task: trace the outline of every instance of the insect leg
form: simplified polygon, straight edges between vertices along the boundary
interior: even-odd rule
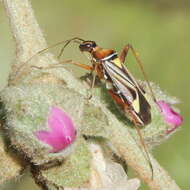
[[[60,62],[62,63],[52,64],[50,65],[45,67],[35,66],[37,65],[32,65],[28,67],[27,67],[28,69],[23,71],[19,73],[17,72],[15,77],[13,78],[15,79],[11,79],[10,82],[12,84],[16,84],[19,79],[24,76],[28,75],[30,72],[30,71],[29,67],[31,68],[42,69],[40,70],[44,69],[42,70],[47,69],[56,68],[63,67],[63,64],[72,64],[84,69],[89,71],[93,71],[93,67],[88,65],[83,64],[76,62],[75,62],[71,60],[67,60],[65,61]]]
[[[94,70],[93,67],[88,65],[77,62],[73,62],[72,60],[68,60],[60,63],[58,64],[66,64],[67,63],[75,65],[86,70],[93,71]]]
[[[142,135],[140,130],[138,121],[134,118],[133,117],[133,113],[131,111],[130,106],[124,103],[119,95],[114,93],[113,90],[110,90],[108,91],[109,93],[118,105],[122,107],[130,116],[131,114],[131,117],[129,117],[134,119],[130,119],[133,123],[139,137],[140,142],[144,150],[144,151],[146,158],[147,161],[149,165],[151,170],[152,176],[151,176],[153,180],[153,166],[150,158],[149,153],[147,149],[147,147],[145,143]]]
[[[153,164],[152,166],[152,164],[149,153],[147,149],[147,147],[145,143],[141,132],[140,129],[134,121],[136,132],[137,130],[138,135],[140,139],[141,145],[142,145],[145,152],[146,158],[149,164],[151,171],[151,175],[152,173],[151,178],[152,180],[154,176]]]
[[[156,98],[154,94],[150,85],[150,83],[147,75],[144,69],[143,64],[140,58],[139,53],[135,50],[131,44],[127,44],[123,49],[119,57],[122,63],[124,63],[126,58],[128,54],[128,51],[131,50],[134,57],[135,57],[136,61],[137,62],[142,73],[144,77],[145,81],[146,81],[151,94],[154,101],[155,102],[157,102]]]
[[[63,67],[63,64],[72,64],[77,66],[86,70],[92,71],[93,69],[94,68],[88,65],[83,64],[78,62],[75,62],[71,60],[65,60],[67,61],[63,61],[61,62],[56,64],[52,64],[48,66],[45,67],[35,66],[34,65],[32,66],[31,67],[39,69],[49,69],[54,68]]]
[[[83,64],[76,62],[71,61],[73,60],[67,60],[69,61],[65,62],[66,63],[72,64],[84,69],[87,70],[91,71],[91,75],[93,72],[96,68],[94,68],[91,66]],[[96,79],[96,75],[94,73],[93,78],[90,86],[90,90],[94,87]],[[88,99],[91,99],[92,97],[92,93],[90,92],[88,96]]]
[[[122,63],[125,63],[125,60],[128,54],[128,52],[131,47],[131,46],[132,45],[128,44],[122,49],[122,53],[121,51],[119,58]]]
[[[41,69],[48,69],[62,67],[64,66],[61,64],[72,64],[77,66],[81,68],[86,70],[91,71],[91,74],[94,70],[95,69],[91,66],[83,64],[78,62],[74,62],[71,60],[66,60],[68,61],[64,61],[60,63],[56,64],[49,65],[48,67],[43,67],[33,66],[34,68]],[[96,76],[97,75],[93,75],[93,77],[91,85],[90,90],[94,87]],[[91,99],[92,95],[91,92],[88,98],[89,99]]]

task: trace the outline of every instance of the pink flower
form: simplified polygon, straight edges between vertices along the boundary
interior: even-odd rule
[[[58,152],[64,149],[71,144],[75,140],[76,136],[76,131],[74,127],[73,123],[71,119],[63,110],[58,107],[52,106],[50,112],[48,116],[48,126],[50,130],[48,131],[43,130],[39,131],[38,130],[35,134],[39,140],[51,146],[53,148],[49,151],[52,152]]]
[[[172,126],[172,128],[171,129],[167,131],[167,135],[168,134],[172,132],[179,126],[182,124],[183,119],[181,115],[173,110],[170,106],[169,104],[164,101],[160,100],[162,101],[158,101],[157,103],[160,108],[165,120],[168,124]]]

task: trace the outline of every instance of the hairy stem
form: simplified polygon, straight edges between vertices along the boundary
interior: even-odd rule
[[[118,120],[111,114],[109,110],[99,103],[95,103],[92,98],[89,102],[97,106],[101,107],[101,109],[110,121],[113,121],[111,129],[106,126],[104,127],[106,130],[110,139],[111,146],[115,149],[118,154],[124,158],[127,162],[148,185],[152,190],[166,190],[170,189],[175,190],[180,190],[180,189],[163,168],[159,165],[155,159],[151,157],[151,161],[153,165],[154,171],[154,177],[152,181],[151,176],[151,171],[147,162],[142,153],[142,151],[137,144],[130,134],[130,133],[126,131]],[[37,52],[45,48],[46,48],[46,42],[35,18],[30,4],[28,0],[3,0],[10,22],[11,28],[14,38],[16,42],[17,62],[22,63],[26,62],[29,59]],[[70,73],[62,68],[62,73],[61,77],[67,82],[69,88],[73,88],[80,93],[84,93],[80,88],[85,88],[82,84],[75,79]],[[47,65],[52,63],[52,59],[46,59]],[[57,77],[59,74],[57,72]],[[56,60],[53,61],[56,62]]]
[[[27,0],[21,0],[23,1],[17,0],[3,0],[6,11],[9,18],[12,33],[14,37],[16,44],[17,61],[22,63],[26,61],[33,55],[38,51],[45,48],[47,46],[41,30],[34,16],[34,14],[30,4]]]
[[[151,169],[148,164],[146,158],[143,156],[142,149],[138,149],[140,148],[134,144],[133,145],[133,140],[130,135],[125,132],[118,124],[117,129],[114,126],[108,130],[110,130],[111,137],[110,135],[112,145],[118,152],[119,155],[124,158],[127,162],[137,173],[140,177],[142,179],[147,183],[150,188],[150,189],[157,190],[170,190],[168,189],[176,190],[180,190],[180,189],[175,182],[168,174],[159,164],[150,154],[150,158],[153,168],[153,180],[152,177],[152,173]],[[118,135],[113,135],[116,134]],[[123,140],[126,139],[128,140]]]

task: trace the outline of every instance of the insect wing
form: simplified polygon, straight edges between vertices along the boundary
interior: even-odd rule
[[[142,123],[139,125],[144,125],[150,122],[151,121],[150,106],[146,99],[144,95],[145,93],[143,89],[139,86],[137,82],[132,75],[128,70],[122,63],[121,67],[110,61],[106,61],[102,64],[105,71],[105,72],[109,77],[111,79],[116,92],[127,106],[129,106],[135,117],[139,117],[137,119],[141,121],[140,123]]]

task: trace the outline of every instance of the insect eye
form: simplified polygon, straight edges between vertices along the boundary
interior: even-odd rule
[[[91,45],[91,47],[96,47],[97,46],[95,42],[94,41]]]
[[[87,44],[87,47],[91,47],[91,44]]]

